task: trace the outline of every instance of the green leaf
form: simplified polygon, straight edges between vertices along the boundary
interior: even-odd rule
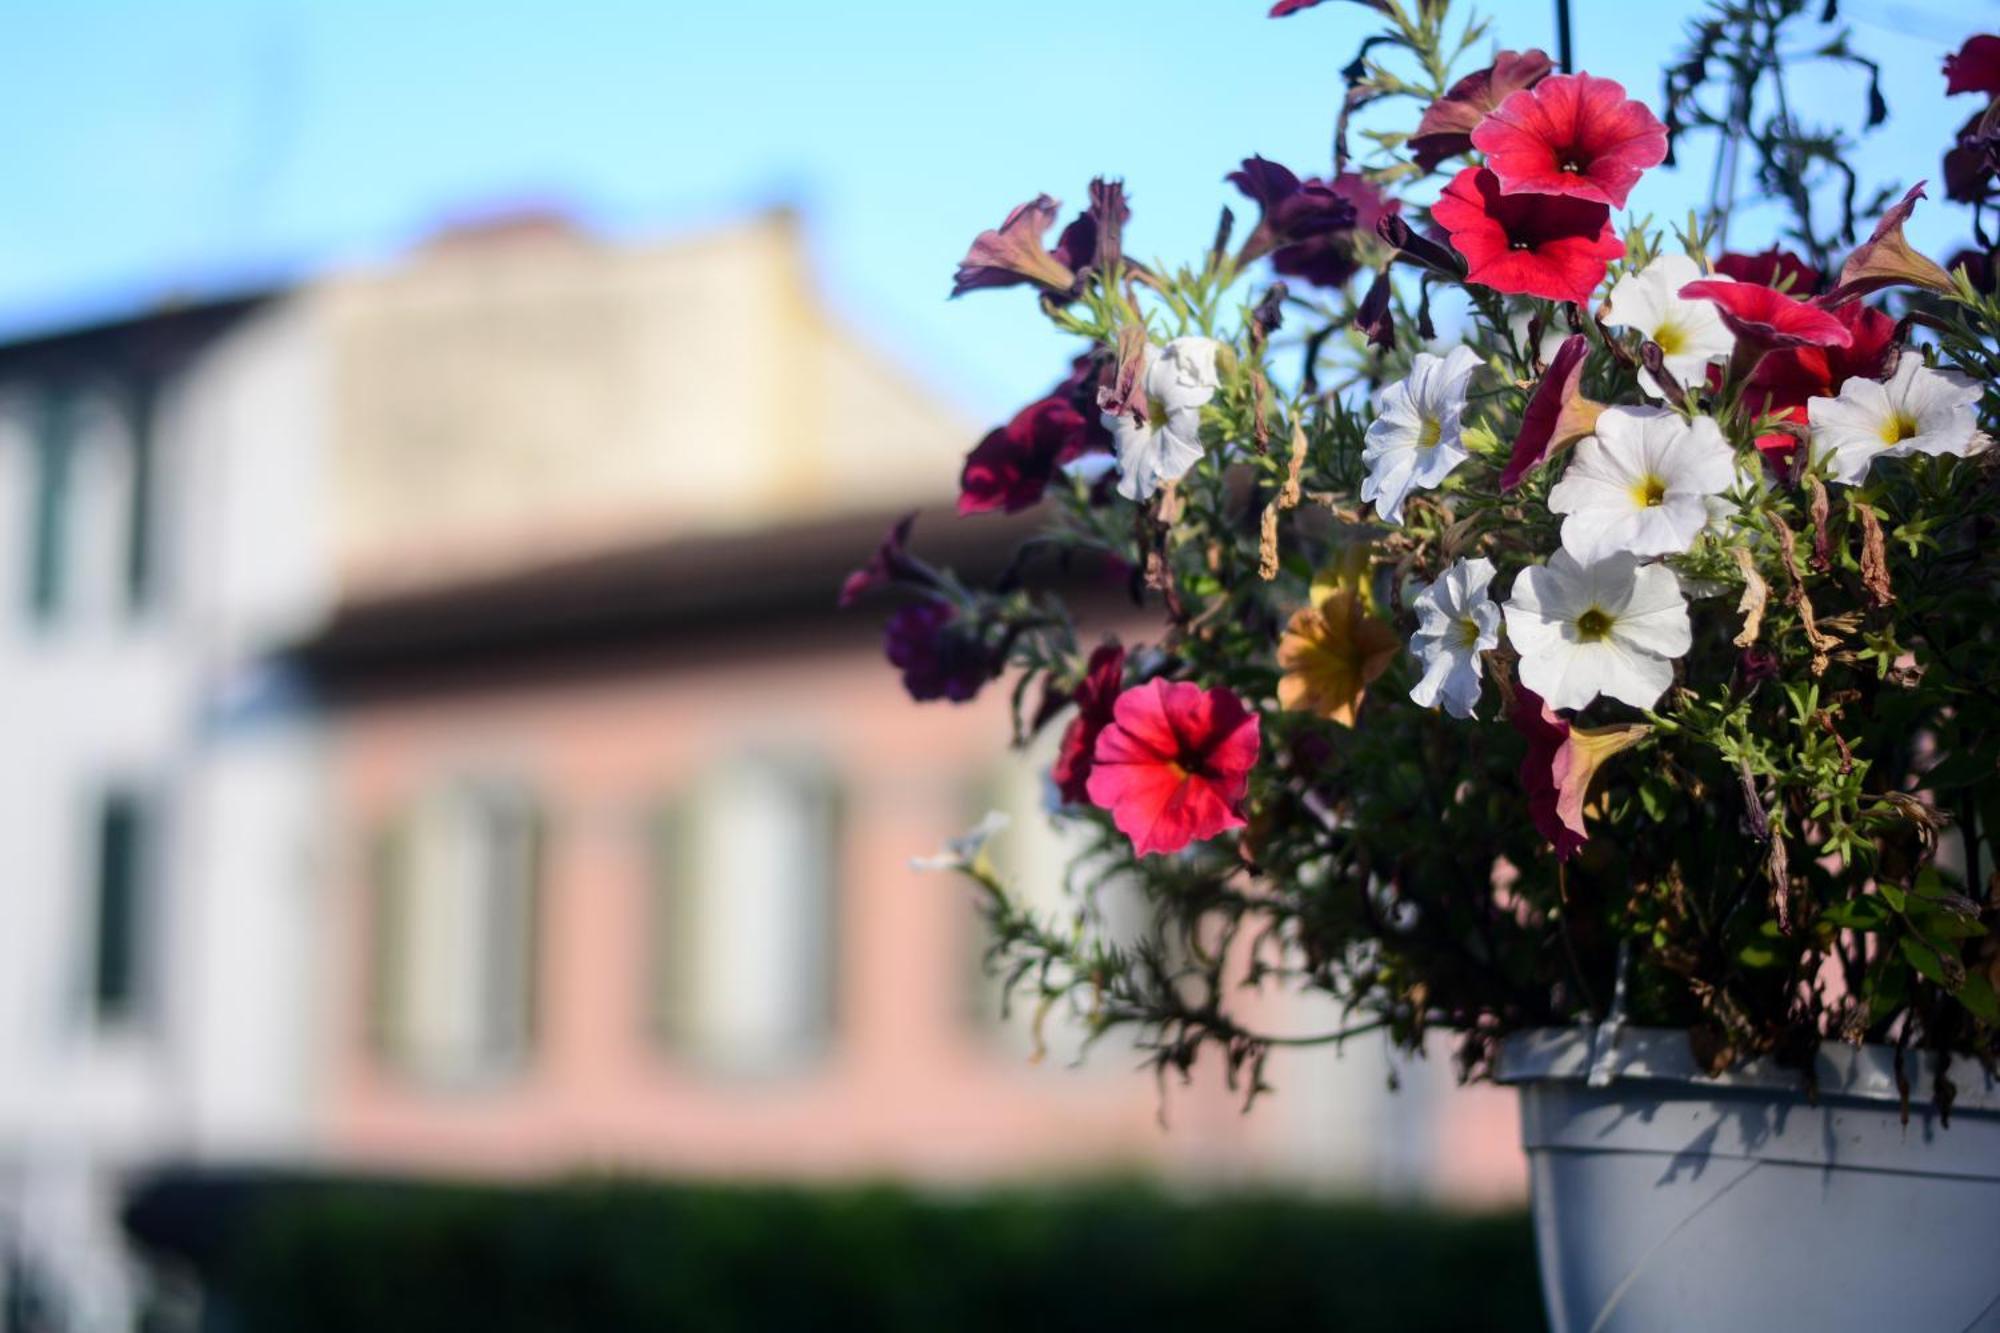
[[[1900,951],[1918,973],[1948,990],[1964,983],[1966,973],[1956,959],[1947,959],[1929,945],[1913,936],[1906,935],[1899,940]]]
[[[1985,973],[1975,971],[1967,974],[1965,981],[1955,993],[1955,997],[1971,1012],[1984,1023],[2000,1027],[2000,997],[1996,997],[1992,983]]]
[[[1900,913],[1906,909],[1907,897],[1904,890],[1900,887],[1883,881],[1878,886],[1878,891],[1883,899],[1893,911]]]
[[[1867,932],[1879,929],[1892,918],[1893,914],[1882,898],[1876,895],[1866,895],[1834,904],[1821,912],[1820,919],[1838,928]]]

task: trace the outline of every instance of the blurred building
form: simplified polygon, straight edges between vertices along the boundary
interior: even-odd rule
[[[59,1310],[55,1327],[116,1327],[126,1300],[112,1222],[120,1181],[152,1160],[276,1160],[483,1173],[599,1167],[766,1176],[898,1174],[938,1182],[1109,1168],[1482,1197],[1517,1193],[1521,1176],[1503,1095],[1451,1093],[1431,1070],[1390,1100],[1375,1047],[1276,1065],[1285,1094],[1246,1119],[1214,1078],[1166,1098],[1109,1042],[1078,1070],[1068,1033],[1033,1064],[1023,1020],[1001,1021],[964,886],[907,868],[994,805],[1020,814],[998,851],[1031,884],[1054,885],[1065,843],[1043,823],[1035,768],[1003,757],[1005,699],[913,707],[878,654],[877,617],[833,612],[832,591],[899,509],[942,499],[973,430],[834,322],[814,299],[793,220],[780,214],[665,246],[601,245],[546,217],[459,228],[396,265],[0,348],[0,583],[18,609],[0,621],[0,699],[8,725],[0,797],[13,882],[0,907],[0,1234],[9,1302]],[[919,545],[975,564],[1002,545],[1000,520],[953,520],[936,504]]]

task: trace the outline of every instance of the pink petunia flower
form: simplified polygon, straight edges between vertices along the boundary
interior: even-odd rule
[[[1125,649],[1115,642],[1099,646],[1090,656],[1084,678],[1071,694],[1078,711],[1063,734],[1051,775],[1064,802],[1081,805],[1089,800],[1087,784],[1093,765],[1097,738],[1113,720],[1114,709],[1121,690],[1125,657]]]
[[[1110,812],[1116,826],[1132,840],[1136,854],[1169,853],[1247,823],[1240,809],[1260,747],[1259,717],[1230,690],[1156,679],[1120,693],[1113,710],[1113,720],[1098,736],[1086,788],[1091,803]]]
[[[1531,819],[1537,830],[1552,844],[1560,860],[1574,856],[1589,839],[1583,808],[1596,770],[1607,759],[1643,739],[1652,729],[1648,724],[1617,724],[1594,728],[1577,727],[1548,708],[1546,701],[1523,685],[1514,692],[1508,720],[1527,742],[1527,754],[1519,768],[1519,778],[1529,801]]]
[[[952,294],[953,298],[976,289],[1032,283],[1054,294],[1067,294],[1077,282],[1074,270],[1048,251],[1042,239],[1057,217],[1061,203],[1044,193],[1012,210],[999,227],[978,234],[955,273]]]
[[[1824,298],[1825,305],[1836,306],[1891,286],[1913,286],[1948,294],[1955,290],[1950,276],[1938,264],[1909,245],[1902,228],[1914,210],[1917,201],[1926,197],[1921,181],[1883,215],[1867,240],[1853,250],[1841,269],[1834,289]]]
[[[1499,179],[1502,192],[1565,196],[1621,208],[1644,171],[1663,162],[1667,151],[1666,127],[1641,103],[1627,97],[1623,86],[1612,80],[1578,74],[1550,76],[1529,89],[1512,93],[1470,133],[1473,146],[1486,155],[1486,164]]]
[[[1802,347],[1848,347],[1852,332],[1830,311],[1758,284],[1705,279],[1683,285],[1679,293],[1685,299],[1706,299],[1714,302],[1724,322],[1739,339],[1739,356],[1745,343],[1753,352]]]
[[[1564,340],[1534,390],[1523,413],[1522,426],[1499,482],[1503,491],[1512,491],[1534,468],[1594,430],[1603,405],[1581,395],[1580,382],[1589,347],[1587,336],[1575,333]]]
[[[1427,173],[1445,159],[1472,150],[1471,132],[1509,95],[1532,87],[1551,73],[1555,63],[1538,48],[1524,52],[1500,51],[1491,66],[1464,76],[1426,109],[1407,145],[1416,164]]]
[[[1573,197],[1502,194],[1498,177],[1489,169],[1470,166],[1455,176],[1432,209],[1432,219],[1447,231],[1452,246],[1469,264],[1468,280],[1504,293],[1586,304],[1606,274],[1608,264],[1626,251],[1610,224],[1608,205]]]

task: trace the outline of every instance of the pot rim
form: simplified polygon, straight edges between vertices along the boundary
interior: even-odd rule
[[[1685,1084],[1697,1090],[1777,1092],[1803,1096],[1799,1071],[1762,1056],[1710,1077],[1696,1064],[1685,1030],[1586,1023],[1571,1027],[1530,1029],[1509,1035],[1500,1042],[1494,1077],[1498,1083],[1515,1085],[1546,1081],[1576,1081],[1604,1088],[1618,1081]],[[1823,1042],[1815,1056],[1819,1097],[1899,1104],[1894,1047]],[[2000,1083],[1971,1056],[1952,1059],[1947,1073],[1957,1089],[1952,1110],[2000,1111]],[[1939,1062],[1932,1052],[1906,1051],[1904,1061],[1909,1077],[1911,1113],[1921,1113],[1932,1108],[1931,1082]]]

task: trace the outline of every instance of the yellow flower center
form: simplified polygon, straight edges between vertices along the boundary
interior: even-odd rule
[[[1441,421],[1425,415],[1421,420],[1416,448],[1428,450],[1435,448],[1441,442],[1442,426]]]
[[[1885,446],[1892,446],[1915,437],[1920,433],[1919,423],[1905,411],[1898,411],[1882,424],[1879,434]]]
[[[1454,633],[1459,647],[1470,650],[1477,646],[1481,633],[1478,623],[1472,618],[1468,616],[1458,618],[1454,627]]]
[[[1654,333],[1652,340],[1667,357],[1677,355],[1687,346],[1687,335],[1679,326],[1670,321],[1662,324]]]
[[[1148,425],[1156,431],[1164,428],[1168,421],[1169,414],[1164,404],[1158,399],[1148,397],[1147,401],[1148,417]]]
[[[1601,609],[1593,606],[1581,614],[1575,622],[1578,639],[1583,642],[1597,642],[1609,637],[1613,624],[1613,618]]]
[[[1667,488],[1664,480],[1657,475],[1648,473],[1631,487],[1630,494],[1635,504],[1642,508],[1660,507],[1664,502]]]

